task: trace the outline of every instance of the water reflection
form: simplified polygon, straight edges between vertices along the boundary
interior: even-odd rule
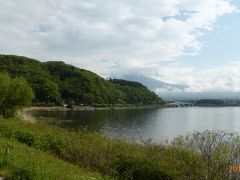
[[[166,139],[170,139],[179,135],[183,135],[195,131],[202,131],[208,129],[240,132],[240,107],[192,107],[188,108],[174,108],[152,109],[119,110],[100,111],[88,112],[39,112],[34,115],[44,117],[53,117],[62,121],[61,125],[68,128],[77,128],[81,126],[86,126],[89,131],[97,131],[113,137],[133,139],[137,139],[141,136],[146,139],[148,138],[152,138],[154,142],[162,142]]]

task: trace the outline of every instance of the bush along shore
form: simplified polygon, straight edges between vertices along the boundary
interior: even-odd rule
[[[14,119],[0,120],[0,175],[11,179],[138,179],[143,180],[147,179],[151,180],[166,179],[237,179],[239,174],[236,172],[231,172],[231,166],[237,166],[240,160],[240,137],[236,134],[220,132],[221,131],[207,131],[200,133],[195,133],[185,136],[180,136],[167,145],[160,145],[152,144],[150,140],[139,144],[129,143],[123,140],[111,139],[100,134],[96,133],[89,133],[84,130],[73,131],[51,126],[42,122],[31,123],[25,122],[15,117]]]

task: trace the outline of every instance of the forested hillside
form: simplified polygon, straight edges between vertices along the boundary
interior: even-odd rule
[[[147,87],[143,86],[141,83],[129,81],[118,79],[112,79],[114,80],[109,80],[113,83],[121,90],[126,94],[126,99],[127,103],[131,104],[136,103],[144,103],[151,104],[152,101],[158,101],[158,97],[159,98],[155,93],[148,90]],[[161,103],[161,101],[158,102]]]
[[[30,84],[35,94],[34,104],[60,104],[64,102],[74,101],[77,104],[84,104],[88,105],[97,104],[162,104],[163,100],[140,83],[121,80],[104,80],[103,78],[92,72],[69,65],[59,61],[42,62],[32,59],[24,57],[8,55],[0,55],[0,68],[2,71],[6,71],[12,76],[23,76]]]

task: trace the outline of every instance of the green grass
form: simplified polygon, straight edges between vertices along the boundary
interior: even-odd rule
[[[228,174],[228,165],[236,165],[234,160],[240,160],[240,137],[230,134],[224,134],[221,132],[213,132],[197,133],[190,136],[176,138],[170,145],[163,146],[152,144],[149,140],[141,144],[129,143],[123,140],[116,140],[109,138],[97,133],[89,133],[82,129],[78,131],[72,131],[48,125],[42,122],[32,124],[15,119],[10,120],[0,120],[0,138],[2,138],[0,145],[1,151],[2,172],[10,175],[19,174],[26,174],[30,176],[35,176],[40,179],[44,176],[51,179],[63,177],[59,179],[77,179],[94,177],[98,179],[109,177],[116,179],[146,180],[173,179],[219,179],[236,178],[239,174]],[[5,148],[9,141],[10,153],[7,158],[11,160],[6,161]]]
[[[82,168],[120,179],[145,179],[150,176],[154,179],[160,179],[166,177],[171,177],[166,173],[162,169],[158,167],[157,162],[153,162],[151,159],[149,149],[137,144],[131,144],[121,140],[113,140],[111,139],[96,133],[88,133],[83,130],[79,130],[78,132],[72,131],[68,131],[64,129],[49,126],[44,123],[40,123],[32,124],[15,119],[13,120],[1,120],[0,125],[0,137],[8,138],[11,142],[13,140],[52,155],[58,158],[68,162],[82,167]]]
[[[0,140],[0,163],[1,175],[10,179],[42,179],[46,180],[55,179],[77,179],[75,180],[82,179],[108,179],[97,173],[89,172],[80,168],[81,167],[66,162],[55,157],[47,153],[45,153],[15,141],[2,138]],[[6,155],[6,149],[9,149],[9,153]]]

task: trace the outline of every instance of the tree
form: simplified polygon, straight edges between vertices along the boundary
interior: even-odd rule
[[[164,104],[164,101],[154,93],[148,90],[145,86],[140,83],[117,79],[106,80],[92,72],[69,65],[59,61],[42,62],[32,59],[24,57],[8,55],[0,55],[0,69],[8,72],[11,77],[23,77],[28,81],[32,88],[35,95],[34,101],[35,105],[59,105],[63,102],[67,102],[71,100],[75,100],[76,105],[85,104],[117,104],[121,103],[132,104]]]
[[[35,77],[34,81],[33,79],[32,87],[35,92],[36,97],[36,101],[39,102],[52,103],[59,104],[60,100],[61,100],[61,96],[59,92],[58,85],[52,81],[49,80],[45,78],[39,77]]]
[[[27,81],[23,78],[12,78],[6,73],[0,73],[0,115],[6,118],[14,117],[15,116],[17,111],[26,106],[30,105],[32,101],[34,98],[34,94],[30,86]]]
[[[72,109],[75,107],[76,104],[73,100],[69,102],[67,106],[67,108]]]

